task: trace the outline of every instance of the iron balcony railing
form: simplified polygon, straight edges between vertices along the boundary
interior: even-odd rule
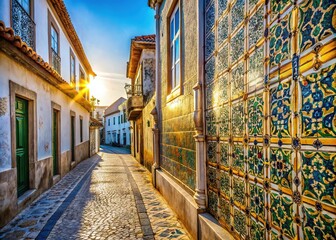
[[[140,84],[130,85],[132,84],[125,84],[125,90],[128,98],[134,96],[141,96],[143,94],[142,89],[142,85]]]
[[[54,69],[55,70],[60,74],[61,74],[61,59],[59,55],[52,49],[51,50],[51,62],[52,66]]]
[[[30,15],[21,5],[17,0],[12,0],[12,15],[13,29],[16,35],[20,36],[23,41],[29,46],[35,50],[35,24]]]

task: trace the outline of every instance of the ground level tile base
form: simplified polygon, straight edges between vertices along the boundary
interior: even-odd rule
[[[161,170],[156,170],[156,187],[166,200],[172,209],[174,210],[178,217],[182,222],[189,232],[194,239],[197,239],[197,222],[198,208],[192,196],[183,189],[169,176]]]

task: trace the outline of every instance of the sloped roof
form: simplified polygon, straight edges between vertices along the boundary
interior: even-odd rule
[[[136,36],[136,37],[132,39],[132,41],[141,42],[155,43],[155,34],[151,34],[153,35],[148,35]]]
[[[153,35],[148,35],[138,36],[134,37],[131,41],[130,53],[130,57],[129,60],[127,64],[127,77],[134,79],[136,72],[139,60],[143,49],[155,49],[155,41],[156,39],[155,34],[151,34]]]
[[[161,5],[162,1],[163,0],[148,0],[148,6],[154,9],[155,8],[155,4],[158,3],[160,3]]]
[[[4,22],[0,20],[0,40],[3,39],[11,45],[17,49],[22,53],[35,62],[39,66],[49,74],[52,78],[43,78],[52,85],[59,89],[67,95],[72,98],[78,103],[84,107],[87,111],[91,111],[91,106],[89,102],[84,98],[79,96],[78,92],[66,81],[60,76],[58,72],[53,69],[49,63],[44,61],[40,55],[39,55],[30,47],[24,42],[22,40],[20,36],[16,36],[13,29],[9,27],[6,27]],[[12,53],[7,53],[10,54]]]
[[[113,103],[105,110],[104,115],[105,116],[111,115],[112,114],[116,112],[119,112],[119,108],[118,110],[119,105],[121,105],[124,101],[125,103],[126,99],[122,97],[121,97]]]

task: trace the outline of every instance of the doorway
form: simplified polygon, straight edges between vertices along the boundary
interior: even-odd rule
[[[58,111],[55,109],[53,109],[53,113],[52,130],[52,147],[53,165],[53,174],[54,176],[59,174],[59,156],[58,152],[59,146],[59,111]]]
[[[16,153],[17,175],[17,192],[18,198],[25,192],[29,189],[29,161],[28,136],[29,132],[28,131],[28,101],[21,98],[16,97],[15,102],[15,110],[16,132]]]
[[[71,116],[71,162],[74,162],[75,160],[75,116]]]

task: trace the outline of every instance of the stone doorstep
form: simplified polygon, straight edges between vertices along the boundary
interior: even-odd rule
[[[59,182],[61,178],[59,174],[54,176],[53,177],[53,186],[58,182]]]
[[[35,189],[31,189],[27,191],[24,194],[18,198],[18,214],[31,202],[36,198],[37,190]]]

